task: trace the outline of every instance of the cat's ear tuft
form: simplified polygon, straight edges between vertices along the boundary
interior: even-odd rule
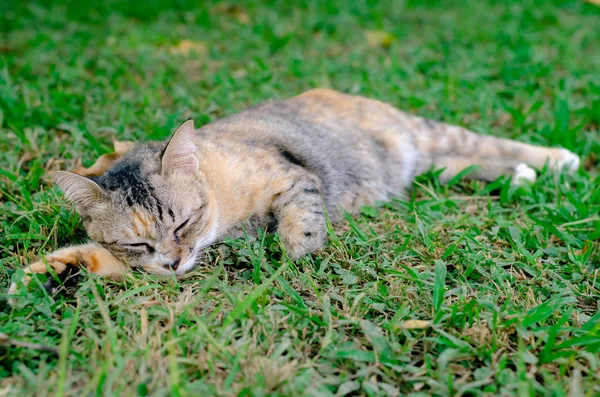
[[[198,172],[199,168],[199,162],[196,156],[195,133],[194,124],[192,119],[188,119],[177,129],[171,138],[162,156],[162,175],[178,170],[193,173]]]
[[[54,181],[62,190],[66,198],[75,205],[77,210],[80,215],[88,215],[103,209],[107,201],[107,197],[100,186],[89,178],[71,172],[63,171],[57,171],[50,174]]]

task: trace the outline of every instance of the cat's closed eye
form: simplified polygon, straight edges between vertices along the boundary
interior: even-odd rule
[[[187,220],[182,223],[177,227],[175,228],[174,233],[175,235],[188,224],[191,218],[188,218]]]
[[[147,252],[152,253],[156,250],[153,247],[146,243],[133,243],[131,244],[124,244],[125,247],[137,249],[138,248],[142,248],[146,250]]]
[[[188,218],[188,219],[175,228],[174,232],[173,233],[175,240],[178,244],[180,241],[180,233],[189,223],[191,219],[192,218]]]

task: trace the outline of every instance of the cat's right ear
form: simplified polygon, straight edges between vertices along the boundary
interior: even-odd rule
[[[75,205],[77,212],[81,215],[88,215],[103,209],[108,199],[106,195],[98,184],[88,178],[71,172],[63,171],[57,171],[50,174],[54,181],[62,190],[66,198]]]

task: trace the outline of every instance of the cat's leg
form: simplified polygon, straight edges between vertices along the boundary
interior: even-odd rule
[[[280,195],[273,201],[272,210],[277,220],[277,231],[288,254],[291,259],[297,259],[322,247],[326,239],[327,230],[323,206],[323,200],[319,184],[310,177],[303,177],[293,182],[292,187]]]
[[[31,281],[31,273],[48,274],[49,267],[55,272],[62,282],[77,273],[80,268],[85,268],[91,273],[114,278],[118,278],[128,271],[128,267],[121,261],[115,257],[105,248],[95,243],[90,243],[82,245],[64,248],[47,255],[42,259],[30,265],[25,268],[25,276],[22,281],[25,285]],[[56,286],[56,282],[52,276],[48,276],[48,284],[44,286],[50,291]],[[9,290],[9,294],[14,294],[17,290],[17,285],[12,283]]]
[[[552,170],[574,172],[580,167],[580,157],[566,149],[544,147],[475,133],[464,128],[415,117],[420,126],[421,131],[414,136],[416,145],[421,152],[427,154],[435,162],[442,158],[460,158],[471,160],[471,164],[484,160],[507,162],[515,166],[522,163],[528,164],[536,168],[541,168],[547,164]]]
[[[576,172],[580,165],[580,157],[566,149],[544,147],[496,137],[478,134],[461,127],[436,122],[414,116],[413,120],[420,130],[414,137],[414,141],[424,160],[419,171],[424,172],[430,167],[446,169],[442,175],[442,180],[447,180],[468,166],[477,164],[481,168],[470,175],[471,178],[487,180],[493,180],[504,174],[514,174],[513,182],[518,182],[522,180],[535,180],[535,172],[530,166],[540,169],[546,165],[552,170],[557,172],[565,170],[570,173]]]
[[[537,175],[536,171],[523,162],[519,163],[515,161],[490,160],[477,158],[440,156],[436,158],[429,163],[431,168],[436,169],[443,169],[439,179],[443,184],[456,175],[461,171],[471,166],[477,166],[466,177],[471,179],[489,181],[493,181],[503,175],[512,175],[512,184],[521,184],[525,182],[535,182]]]

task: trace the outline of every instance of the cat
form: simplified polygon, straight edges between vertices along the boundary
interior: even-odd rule
[[[509,173],[514,183],[536,180],[536,169],[547,165],[555,170],[577,171],[580,164],[579,156],[565,149],[541,147],[474,133],[466,129],[407,114],[383,102],[324,89],[316,89],[283,101],[269,101],[196,130],[191,119],[183,123],[167,142],[149,142],[135,146],[100,176],[90,178],[64,171],[53,172],[52,176],[81,217],[92,243],[60,249],[26,268],[25,273],[47,273],[47,263],[62,279],[81,266],[95,274],[116,278],[133,268],[160,275],[182,274],[192,269],[199,260],[204,249],[220,240],[254,234],[260,228],[279,233],[282,244],[291,259],[297,259],[322,247],[326,240],[326,213],[333,224],[343,218],[343,212],[356,213],[362,206],[404,195],[416,176],[433,168],[443,170],[439,180],[447,181],[469,165],[480,166],[467,177],[489,181]],[[15,293],[18,287],[13,283],[10,293]]]

